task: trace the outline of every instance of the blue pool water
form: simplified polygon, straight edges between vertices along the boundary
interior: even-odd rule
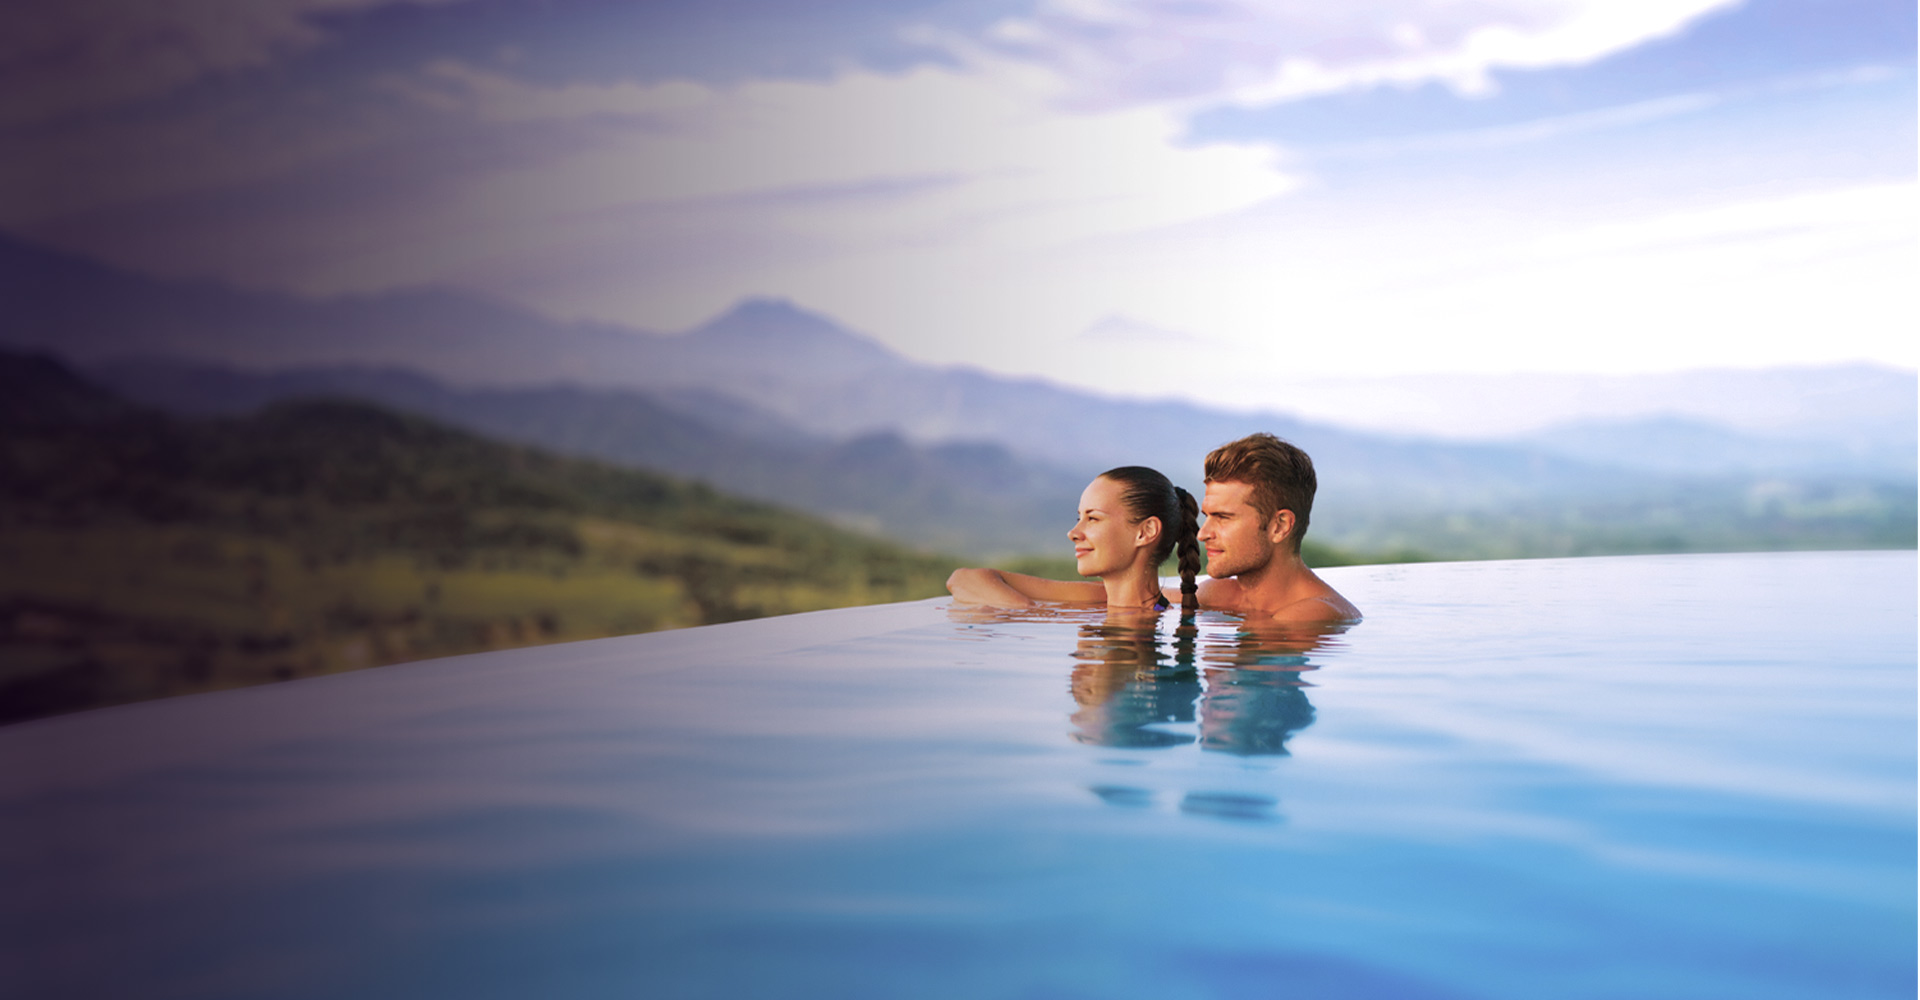
[[[16,996],[269,997],[718,997],[1878,998],[1915,994],[1916,795],[1915,556],[1901,552],[1654,557],[1350,568],[1325,574],[1370,616],[1350,631],[1317,639],[1250,628],[1230,615],[1164,616],[1151,635],[1093,612],[976,615],[934,600],[459,658],[103,711],[0,729],[0,977]]]

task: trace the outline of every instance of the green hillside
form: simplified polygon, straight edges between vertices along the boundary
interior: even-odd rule
[[[494,442],[430,422],[358,404],[315,402],[279,405],[242,419],[182,421],[134,408],[79,381],[51,361],[13,357],[0,362],[0,425],[0,721],[435,656],[941,594],[952,560],[912,552],[767,505],[731,498],[697,484]]]

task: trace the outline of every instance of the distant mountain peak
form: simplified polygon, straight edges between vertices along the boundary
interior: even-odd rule
[[[869,363],[897,363],[903,360],[890,349],[871,337],[851,331],[824,315],[804,309],[787,299],[772,297],[751,297],[742,300],[727,312],[687,333],[689,338],[702,342],[762,350],[801,349],[811,357],[826,360],[820,352],[833,351],[840,362],[860,360]]]
[[[741,315],[764,314],[770,316],[796,316],[809,318],[824,323],[831,323],[823,315],[803,309],[790,299],[782,296],[749,296],[739,301],[726,315]]]

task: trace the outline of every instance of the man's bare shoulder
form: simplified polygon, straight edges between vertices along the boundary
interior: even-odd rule
[[[1305,586],[1296,592],[1299,599],[1292,602],[1277,611],[1276,616],[1292,620],[1318,622],[1356,622],[1362,618],[1359,609],[1309,569],[1305,575]]]
[[[1221,579],[1208,577],[1198,581],[1196,596],[1202,609],[1223,610],[1236,610],[1245,600],[1245,589],[1237,580],[1230,578]]]
[[[1315,623],[1347,623],[1361,621],[1362,615],[1356,606],[1329,588],[1326,594],[1315,595],[1285,606],[1272,613],[1275,620]]]
[[[1335,623],[1359,621],[1362,617],[1358,608],[1332,588],[1316,577],[1306,591],[1272,607],[1264,606],[1254,600],[1247,587],[1235,579],[1207,579],[1200,584],[1198,593],[1202,609],[1251,612],[1275,621],[1310,623]]]

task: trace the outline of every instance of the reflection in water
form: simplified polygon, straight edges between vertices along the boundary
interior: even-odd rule
[[[1347,625],[1307,627],[1250,619],[1241,622],[1228,641],[1206,644],[1200,655],[1205,668],[1206,690],[1200,705],[1201,749],[1246,756],[1287,754],[1286,741],[1292,734],[1312,724],[1316,714],[1305,693],[1304,672],[1317,669],[1308,654],[1335,644],[1334,637],[1347,629]]]
[[[1159,723],[1189,723],[1194,721],[1194,702],[1202,693],[1189,643],[1186,656],[1162,650],[1156,616],[1115,612],[1102,623],[1082,625],[1074,656],[1078,661],[1071,674],[1070,688],[1080,708],[1071,715],[1077,742],[1122,747],[1166,747],[1194,742],[1193,735],[1150,728]]]
[[[1213,792],[1190,792],[1181,800],[1180,809],[1184,813],[1243,821],[1273,821],[1278,800],[1270,796]]]
[[[1244,670],[1208,670],[1207,687],[1200,706],[1202,749],[1246,756],[1287,754],[1286,741],[1293,733],[1310,725],[1316,717],[1295,672]]]
[[[1152,792],[1145,789],[1129,786],[1101,784],[1092,786],[1088,789],[1108,804],[1121,807],[1134,808],[1146,807],[1152,804]]]
[[[1311,656],[1338,648],[1347,624],[1306,626],[1216,612],[1164,613],[1059,606],[1025,609],[990,609],[957,605],[949,610],[953,620],[977,626],[1006,622],[1054,622],[1079,628],[1069,686],[1077,707],[1070,715],[1075,742],[1131,749],[1196,745],[1203,751],[1249,756],[1288,756],[1287,740],[1316,720],[1303,675],[1319,668]],[[1095,793],[1117,804],[1142,804],[1134,789],[1104,786]],[[1191,811],[1220,812],[1204,802]],[[973,635],[992,639],[991,630]]]
[[[1160,616],[1110,612],[1101,621],[1081,624],[1070,688],[1079,708],[1071,715],[1077,742],[1134,748],[1175,746],[1195,742],[1194,735],[1158,728],[1163,723],[1194,723],[1197,699],[1200,749],[1246,756],[1287,755],[1287,738],[1314,722],[1315,712],[1305,693],[1304,671],[1317,669],[1308,654],[1327,647],[1345,626],[1313,628],[1216,616],[1204,628],[1194,614],[1180,614],[1170,636],[1162,634]]]

